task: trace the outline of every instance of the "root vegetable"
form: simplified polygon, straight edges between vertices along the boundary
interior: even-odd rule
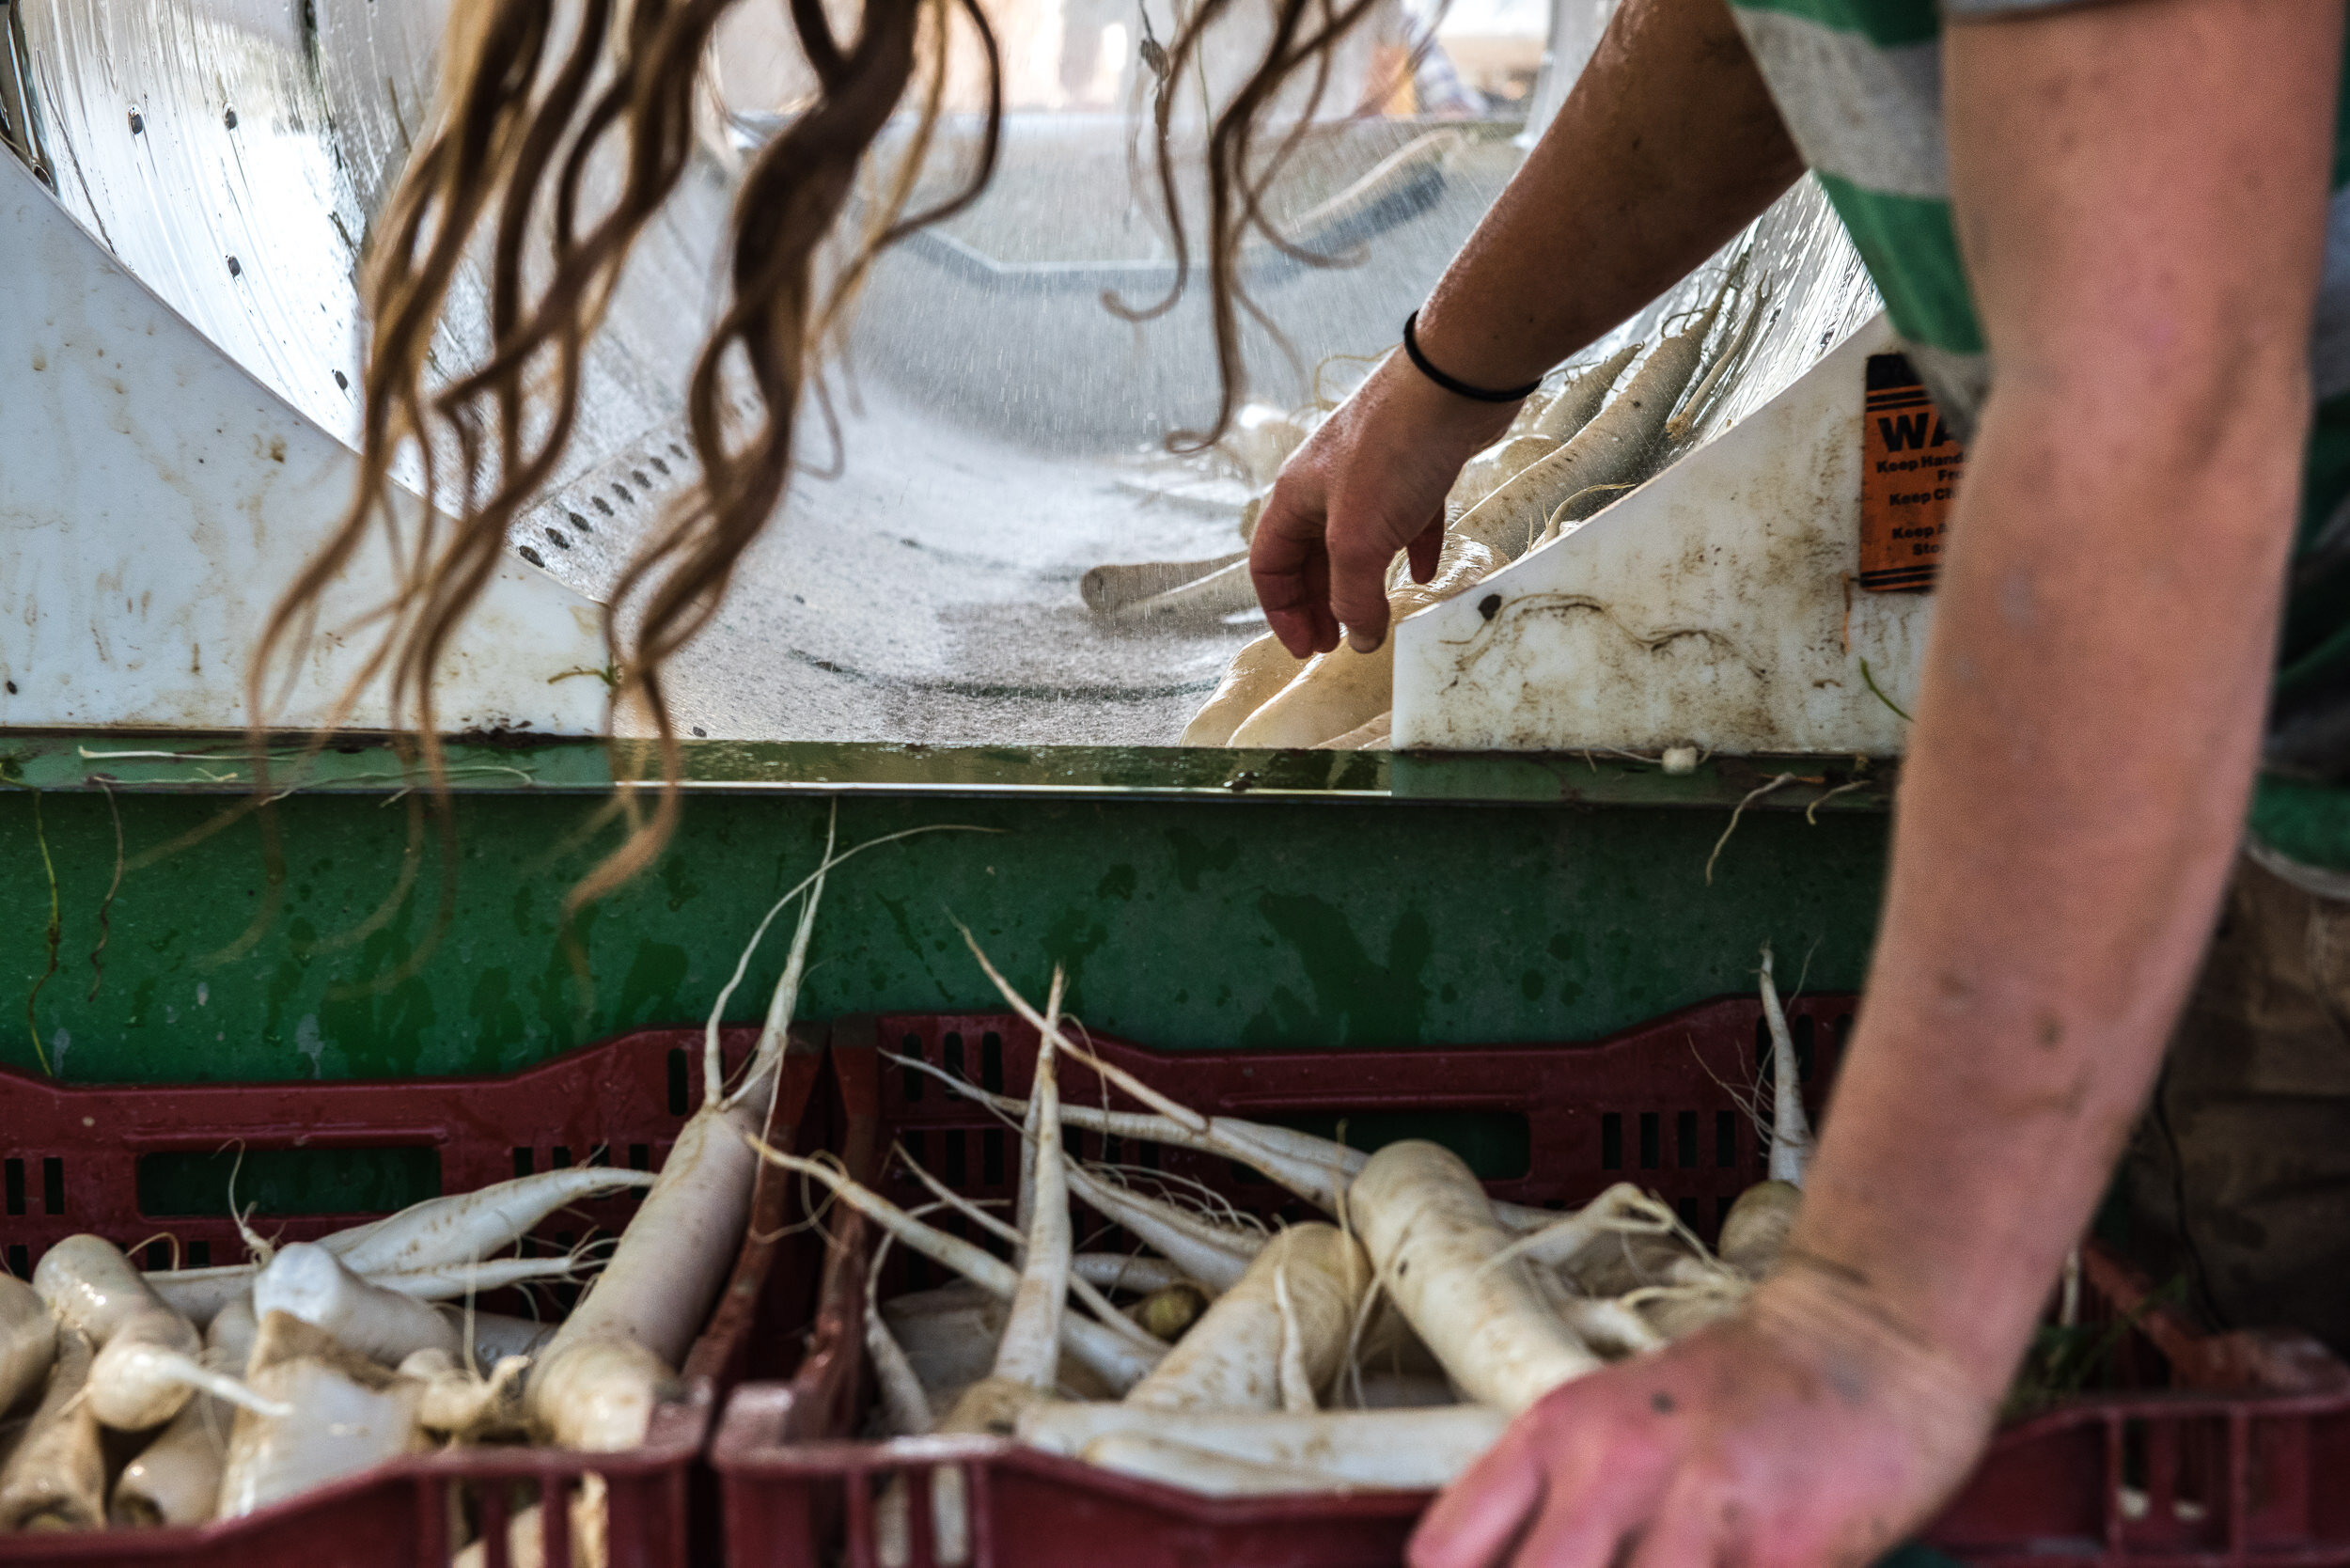
[[[1147,1293],[1154,1293],[1183,1286],[1197,1288],[1198,1284],[1169,1260],[1136,1254],[1078,1253],[1072,1256],[1072,1279],[1082,1278],[1100,1289]]]
[[[1656,346],[1613,402],[1590,420],[1574,439],[1506,482],[1457,520],[1453,531],[1486,545],[1504,560],[1514,558],[1543,536],[1561,504],[1581,494],[1632,482],[1643,475],[1675,403],[1699,368],[1703,342],[1720,305],[1719,295],[1698,321]]]
[[[1802,1100],[1799,1063],[1795,1048],[1774,981],[1772,949],[1764,944],[1759,974],[1759,990],[1773,1046],[1773,1119],[1768,1171],[1772,1180],[1801,1187],[1812,1147],[1812,1136]]]
[[[423,1386],[342,1347],[331,1335],[284,1312],[271,1311],[262,1320],[246,1377],[254,1391],[286,1408],[282,1416],[263,1416],[250,1409],[240,1410],[231,1430],[218,1512],[233,1518],[412,1450],[421,1441],[417,1417]]]
[[[1392,709],[1379,714],[1354,729],[1318,745],[1314,749],[1347,750],[1391,750],[1392,729]]]
[[[87,1403],[101,1425],[119,1431],[146,1431],[172,1420],[198,1391],[232,1404],[272,1408],[234,1379],[202,1366],[196,1357],[201,1342],[184,1317],[159,1304],[124,1317],[96,1354],[88,1377]]]
[[[1091,568],[1080,578],[1079,590],[1083,602],[1096,616],[1112,617],[1128,606],[1171,591],[1246,559],[1247,552],[1242,551],[1206,559],[1174,562],[1107,563]]]
[[[327,1332],[354,1354],[394,1364],[419,1349],[435,1348],[454,1356],[462,1353],[462,1337],[457,1324],[429,1304],[363,1280],[325,1247],[311,1244],[293,1244],[281,1248],[255,1280],[255,1312],[265,1321],[273,1312],[284,1312]]]
[[[953,1270],[1007,1302],[1018,1288],[1019,1273],[990,1252],[921,1223],[892,1203],[823,1163],[780,1151],[755,1140],[753,1145],[762,1159],[820,1182],[843,1201],[897,1236],[901,1242]],[[1061,1335],[1063,1349],[1080,1359],[1115,1389],[1130,1388],[1155,1364],[1156,1353],[1139,1352],[1127,1337],[1090,1318],[1064,1315]]]
[[[103,1523],[105,1503],[105,1466],[99,1424],[84,1394],[95,1354],[86,1334],[69,1325],[61,1329],[40,1403],[0,1472],[0,1530],[59,1531],[96,1529]]]
[[[1556,450],[1561,445],[1561,439],[1529,431],[1514,431],[1475,455],[1465,464],[1446,497],[1447,515],[1457,519],[1498,487]]]
[[[1087,1446],[1080,1457],[1101,1468],[1168,1484],[1209,1496],[1256,1496],[1325,1492],[1346,1489],[1347,1483],[1326,1472],[1263,1460],[1241,1460],[1147,1434],[1128,1433],[1106,1435]]]
[[[46,1303],[31,1286],[10,1276],[0,1275],[0,1415],[4,1415],[42,1384],[56,1355],[57,1323]]]
[[[116,1484],[109,1510],[110,1520],[117,1525],[185,1527],[205,1523],[216,1513],[235,1407],[199,1391],[164,1431],[125,1469]],[[217,1311],[206,1332],[207,1359],[216,1367],[242,1372],[247,1367],[258,1330],[248,1291]]]
[[[1265,1244],[1264,1236],[1221,1227],[1170,1204],[1096,1177],[1073,1161],[1068,1168],[1069,1187],[1084,1201],[1170,1260],[1189,1278],[1220,1293],[1236,1284]]]
[[[207,1396],[193,1398],[173,1419],[124,1469],[115,1486],[107,1515],[112,1525],[132,1527],[187,1527],[210,1521],[215,1512],[234,1408]]]
[[[1801,1208],[1801,1190],[1791,1183],[1773,1179],[1748,1187],[1732,1205],[1721,1227],[1718,1250],[1724,1262],[1750,1279],[1760,1280],[1777,1262]]]
[[[1359,1247],[1334,1227],[1314,1222],[1284,1231],[1271,1240],[1237,1283],[1216,1299],[1192,1329],[1126,1397],[1126,1403],[1152,1409],[1275,1410],[1283,1404],[1282,1367],[1285,1352],[1295,1359],[1292,1393],[1300,1380],[1309,1393],[1326,1385],[1338,1371],[1371,1271]],[[1283,1312],[1281,1297],[1286,1295],[1291,1310]]]
[[[167,1307],[118,1247],[96,1235],[81,1234],[66,1238],[50,1248],[34,1269],[32,1286],[63,1326],[79,1331],[96,1346],[102,1346],[123,1322],[140,1311]]]
[[[705,1101],[681,1131],[662,1168],[602,1272],[538,1357],[525,1393],[532,1428],[561,1447],[603,1451],[642,1446],[655,1404],[674,1384],[675,1373],[739,1249],[748,1220],[757,1167],[756,1142],[775,1091],[826,872],[835,862],[831,830],[818,871],[775,904],[768,920],[803,888],[806,893],[791,949],[740,1090],[726,1096],[718,1069],[717,1019],[749,959],[748,949],[714,1006],[705,1036]]]
[[[1201,1115],[1061,1037],[1058,1049],[1089,1066],[1113,1085],[1155,1108],[1146,1112],[1108,1111],[1063,1100],[1062,1124],[1114,1137],[1216,1154],[1245,1164],[1334,1215],[1340,1212],[1346,1184],[1370,1158],[1364,1151],[1287,1127],[1232,1117]],[[1015,1097],[994,1094],[916,1058],[884,1052],[890,1061],[936,1078],[961,1096],[1008,1115],[1025,1112],[1026,1103]],[[1492,1210],[1505,1227],[1521,1233],[1544,1230],[1572,1215],[1559,1211],[1495,1200]],[[1013,1009],[1033,1024],[1038,1017],[1018,999]],[[1204,1285],[1216,1283],[1203,1276],[1192,1276]]]
[[[553,1336],[559,1325],[498,1313],[474,1311],[466,1313],[460,1327],[470,1340],[473,1362],[477,1368],[486,1371],[510,1357],[534,1356]]]
[[[1235,729],[1229,743],[1236,746],[1311,747],[1357,729],[1392,708],[1395,638],[1390,635],[1371,653],[1358,652],[1348,643],[1318,655],[1283,689]],[[1425,585],[1406,581],[1387,591],[1391,618],[1396,621],[1470,588],[1500,564],[1503,558],[1487,541],[1457,531],[1446,539],[1435,577]]]
[[[1268,632],[1244,647],[1234,657],[1222,682],[1183,730],[1180,744],[1188,746],[1219,746],[1228,745],[1233,730],[1294,679],[1308,662],[1291,655],[1275,635]]]
[[[471,1440],[522,1430],[521,1391],[529,1364],[525,1357],[512,1356],[498,1363],[485,1379],[445,1350],[435,1347],[418,1350],[401,1360],[398,1372],[421,1385],[417,1409],[418,1423],[425,1429]]]
[[[1599,414],[1608,392],[1644,346],[1636,339],[1568,381],[1532,426],[1531,432],[1562,443],[1572,439]]]
[[[1600,1365],[1597,1357],[1551,1310],[1524,1260],[1501,1257],[1512,1242],[1467,1166],[1447,1149],[1422,1139],[1390,1144],[1371,1157],[1348,1191],[1348,1215],[1395,1304],[1459,1387],[1474,1400],[1515,1413],[1548,1390]]]
[[[1144,598],[1130,600],[1110,612],[1111,619],[1124,623],[1167,619],[1208,623],[1257,606],[1256,592],[1245,556],[1171,588]]]
[[[1446,1485],[1496,1441],[1508,1424],[1506,1413],[1487,1406],[1453,1404],[1436,1408],[1323,1412],[1304,1416],[1274,1413],[1141,1410],[1129,1405],[1059,1403],[1027,1411],[1018,1428],[1021,1439],[1046,1451],[1077,1455],[1108,1437],[1124,1435],[1153,1436],[1240,1462],[1292,1466],[1325,1476],[1325,1484],[1427,1488]]]
[[[898,1153],[904,1168],[927,1187],[939,1201],[936,1205],[950,1208],[969,1218],[975,1224],[1012,1245],[1017,1258],[1026,1244],[1022,1231],[1002,1221],[982,1207],[952,1192],[901,1149]],[[1115,1331],[1128,1331],[1128,1321],[1096,1286],[1073,1267],[1068,1276],[1069,1288],[1096,1318]],[[1033,1156],[1034,1133],[1032,1127],[1024,1127],[1024,1158]],[[1028,1203],[1033,1182],[1024,1174],[1020,1202]],[[1153,1348],[1146,1344],[1137,1347],[1147,1350]]]
[[[408,1274],[488,1259],[507,1249],[566,1204],[623,1190],[650,1188],[656,1179],[651,1173],[600,1166],[559,1168],[418,1203],[353,1235],[346,1246],[333,1236],[321,1244],[355,1275]]]

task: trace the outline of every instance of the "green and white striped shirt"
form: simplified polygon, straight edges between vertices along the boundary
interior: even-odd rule
[[[1730,0],[1734,13],[1793,136],[1864,258],[1917,368],[1954,423],[1967,427],[1991,387],[1991,368],[1951,221],[1941,97],[1940,35],[1946,20],[1977,20],[2050,9],[2066,0]],[[2267,766],[2252,811],[2254,835],[2292,861],[2350,871],[2350,112],[2338,118],[2326,250],[2311,356],[2317,406],[2309,439],[2303,510],[2290,577],[2268,743]]]

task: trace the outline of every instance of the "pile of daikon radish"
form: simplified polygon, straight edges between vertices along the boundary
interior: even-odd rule
[[[1427,585],[1411,582],[1400,557],[1387,579],[1390,614],[1395,621],[1465,591],[1517,557],[1563,535],[1653,472],[1722,391],[1726,373],[1747,351],[1764,302],[1758,291],[1742,298],[1709,360],[1704,349],[1743,274],[1743,260],[1731,267],[1709,303],[1641,357],[1642,343],[1631,342],[1585,367],[1568,368],[1526,401],[1502,437],[1465,464],[1446,501],[1447,535],[1436,573]],[[1294,659],[1269,632],[1236,652],[1224,680],[1182,734],[1183,745],[1347,749],[1384,748],[1388,743],[1393,685],[1393,638],[1368,655],[1346,647],[1305,660]],[[1084,595],[1098,613],[1119,622],[1214,619],[1256,606],[1245,551],[1206,560],[1097,567],[1082,581]],[[1248,541],[1277,471],[1327,412],[1320,403],[1292,415],[1254,403],[1243,409],[1214,456],[1258,491],[1240,517],[1243,539]]]
[[[1493,1201],[1461,1158],[1431,1141],[1400,1141],[1370,1153],[1279,1126],[1199,1115],[1083,1048],[1061,1021],[1059,974],[1040,1011],[978,956],[1007,1001],[1042,1034],[1033,1085],[1026,1101],[990,1093],[909,1057],[894,1060],[946,1080],[1022,1129],[1017,1209],[1002,1215],[956,1196],[899,1150],[895,1156],[933,1200],[910,1212],[854,1181],[835,1164],[763,1150],[764,1156],[823,1185],[883,1230],[867,1281],[866,1340],[881,1396],[870,1435],[995,1434],[1117,1470],[1214,1494],[1440,1487],[1471,1462],[1518,1412],[1552,1388],[1609,1360],[1639,1355],[1735,1309],[1778,1253],[1795,1212],[1810,1135],[1766,949],[1760,985],[1774,1043],[1770,1175],[1731,1208],[1716,1252],[1703,1246],[1659,1199],[1619,1184],[1574,1214]],[[1330,1218],[1272,1231],[1202,1189],[1070,1157],[1063,1127],[1215,1154],[1257,1169]],[[889,1246],[910,1246],[968,1281],[874,1301]],[[943,1561],[960,1561],[968,1544],[958,1476],[948,1465],[934,1472],[931,1508]],[[1060,1097],[1059,1064],[1074,1059],[1149,1110],[1111,1112]],[[1071,1201],[1082,1203],[1150,1249],[1130,1255],[1074,1250]],[[875,1516],[884,1561],[903,1561],[910,1499],[893,1485]],[[997,1239],[1010,1257],[950,1234],[923,1216],[945,1212]]]
[[[713,1010],[705,1036],[705,1102],[682,1129],[658,1174],[592,1166],[554,1170],[431,1201],[314,1242],[274,1247],[239,1221],[253,1257],[240,1265],[142,1273],[118,1247],[94,1234],[70,1237],[42,1254],[28,1283],[0,1275],[0,1417],[26,1403],[30,1411],[0,1427],[0,1530],[79,1530],[112,1526],[186,1526],[243,1515],[401,1455],[444,1446],[525,1441],[603,1452],[638,1447],[741,1247],[759,1164],[751,1147],[774,1095],[824,869],[836,863],[828,845],[823,867],[777,902],[807,893],[791,951],[737,1087],[726,1091],[718,1021],[751,956],[748,950]],[[587,1248],[567,1257],[502,1255],[567,1203],[634,1188],[646,1196],[573,1309],[558,1325],[472,1309],[474,1296],[506,1287],[588,1278]],[[601,1482],[590,1473],[569,1506],[572,1560],[588,1565],[605,1560]],[[508,1556],[518,1564],[540,1561],[542,1522],[535,1506],[512,1515]],[[461,1565],[483,1554],[459,1540]]]

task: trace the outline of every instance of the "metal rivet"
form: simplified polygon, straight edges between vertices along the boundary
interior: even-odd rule
[[[134,109],[129,112],[129,125],[131,133],[134,135],[143,134],[145,129],[143,116],[138,110]]]
[[[1495,618],[1503,604],[1502,596],[1497,593],[1489,594],[1480,601],[1478,607],[1480,617],[1489,621]]]
[[[242,272],[241,263],[235,256],[231,255],[227,258],[227,270],[232,277],[240,276]]]
[[[341,370],[335,370],[333,374],[339,389],[349,390],[349,384],[347,376]]]
[[[225,110],[224,117],[224,125],[226,129],[233,131],[238,128],[238,116],[232,106]]]

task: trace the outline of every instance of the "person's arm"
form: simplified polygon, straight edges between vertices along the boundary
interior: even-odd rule
[[[1965,1477],[2063,1255],[2081,1232],[2145,1094],[2208,932],[2237,842],[2257,755],[2311,403],[2308,350],[2324,234],[2342,22],[2342,0],[2131,0],[1949,29],[1944,73],[1956,218],[1996,372],[1959,498],[1901,794],[1888,893],[1858,1029],[1829,1109],[1788,1260],[1740,1315],[1651,1356],[1564,1387],[1539,1404],[1432,1511],[1413,1546],[1417,1568],[1604,1568],[1622,1549],[1629,1568],[1865,1561],[1925,1519]]]
[[[1715,251],[1799,176],[1801,164],[1723,0],[1624,0],[1593,58],[1540,142],[1419,311],[1417,339],[1434,365],[1470,385],[1506,389],[1528,383],[1615,325]],[[1443,500],[1465,461],[1505,428],[1515,407],[1465,400],[1432,384],[1399,352],[1391,354],[1286,465],[1253,535],[1250,572],[1274,632],[1298,656],[1336,647],[1342,623],[1360,648],[1376,648],[1386,628],[1386,572],[1397,551],[1408,547],[1418,578],[1432,574],[1440,542]]]

